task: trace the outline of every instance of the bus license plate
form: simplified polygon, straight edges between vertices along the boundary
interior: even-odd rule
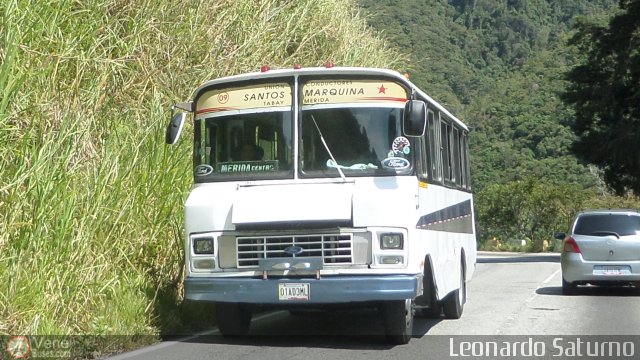
[[[278,296],[280,301],[303,300],[309,300],[310,296],[310,283],[279,283],[278,290]]]

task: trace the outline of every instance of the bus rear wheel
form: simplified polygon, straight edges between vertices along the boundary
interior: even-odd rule
[[[414,313],[412,305],[412,299],[407,299],[405,300],[384,302],[381,308],[383,316],[386,336],[388,342],[394,344],[407,344],[411,338],[413,329],[413,325]]]
[[[446,319],[459,319],[463,313],[464,305],[466,301],[466,289],[465,272],[464,265],[461,265],[460,276],[460,283],[459,288],[452,292],[444,299],[443,306],[443,311]]]

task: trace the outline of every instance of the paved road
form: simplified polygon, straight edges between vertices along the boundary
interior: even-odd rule
[[[370,311],[340,311],[292,315],[284,311],[270,312],[254,317],[250,336],[239,339],[224,339],[215,329],[207,334],[163,343],[110,358],[114,360],[127,359],[257,359],[348,359],[439,359],[461,354],[460,342],[470,341],[528,341],[533,334],[533,341],[546,341],[545,356],[555,359],[574,356],[569,351],[579,336],[590,342],[602,340],[588,335],[637,335],[631,338],[623,338],[634,342],[634,357],[640,355],[640,290],[630,289],[587,288],[578,296],[562,296],[559,257],[554,254],[502,254],[480,253],[474,278],[468,286],[468,298],[462,318],[458,320],[435,320],[415,319],[414,336],[408,345],[392,346],[385,343],[382,326],[377,314]],[[552,346],[552,340],[560,335],[564,338],[557,349]],[[477,335],[474,337],[462,337],[457,335]],[[608,337],[606,342],[618,339]],[[540,335],[554,335],[549,338]],[[517,337],[502,335],[522,335]]]

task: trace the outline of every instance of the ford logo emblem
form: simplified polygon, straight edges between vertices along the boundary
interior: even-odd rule
[[[385,168],[397,170],[404,170],[409,168],[411,163],[407,160],[403,158],[399,157],[390,157],[385,159],[382,162],[382,166]]]
[[[195,169],[195,176],[204,176],[208,175],[213,172],[213,167],[205,164],[206,165],[198,165]]]
[[[304,250],[302,247],[296,246],[290,246],[286,248],[285,247],[284,251],[286,254],[293,255],[297,255],[301,254]]]

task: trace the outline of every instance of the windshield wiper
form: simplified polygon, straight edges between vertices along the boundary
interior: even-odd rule
[[[317,130],[319,134],[321,140],[326,150],[336,166],[335,167],[340,175],[342,179],[342,180],[346,182],[346,178],[340,166],[333,155],[332,154],[328,146],[316,121],[314,116],[312,115],[311,114],[311,118],[314,123]]]

